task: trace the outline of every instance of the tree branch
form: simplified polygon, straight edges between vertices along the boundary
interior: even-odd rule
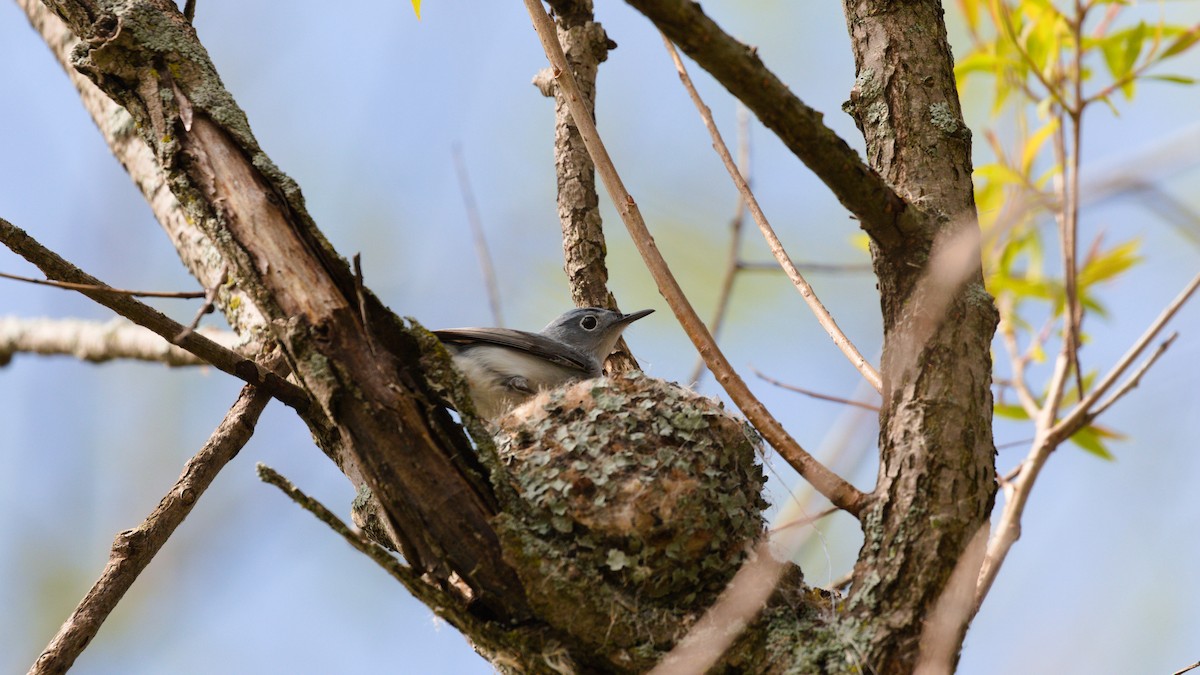
[[[793,263],[759,205],[752,191],[736,165],[716,126],[709,109],[704,103],[693,85],[685,67],[669,39],[663,34],[663,41],[682,81],[712,138],[713,146],[746,203],[767,244],[780,266],[786,273],[820,324],[843,354],[877,392],[882,392],[882,381],[878,372],[862,355],[840,328],[834,319],[816,295],[811,286]]]
[[[197,333],[188,333],[176,345],[221,370],[260,388],[296,410],[306,409],[310,403],[309,397],[303,390],[253,361]],[[39,268],[50,279],[89,286],[104,286],[103,282],[89,275],[43,246],[21,229],[0,217],[0,242]],[[126,295],[99,290],[80,290],[79,292],[133,322],[145,327],[170,341],[184,332],[185,327],[154,309]]]
[[[146,328],[121,319],[114,319],[104,323],[67,319],[24,319],[13,317],[0,317],[0,365],[5,364],[17,353],[29,353],[45,355],[68,355],[84,361],[99,363],[120,359],[129,359],[162,363],[170,367],[208,365],[207,361],[170,343]],[[232,332],[201,328],[201,333],[211,340],[230,350],[236,349],[239,337]]]
[[[700,4],[689,0],[627,0],[629,4],[642,13],[687,54],[752,111],[766,127],[774,132],[789,149],[824,182],[843,205],[858,218],[863,229],[882,247],[902,245],[908,234],[919,229],[919,218],[900,195],[877,173],[865,164],[855,151],[822,122],[822,114],[804,104],[760,60],[755,49],[739,42],[726,33],[702,11]]]
[[[180,477],[154,510],[138,527],[118,533],[103,572],[30,669],[30,675],[45,675],[65,673],[90,642],[122,597],[189,513],[223,467],[233,459],[253,434],[258,417],[271,398],[265,391],[246,385],[233,406],[202,448],[187,462]]]
[[[607,250],[595,181],[595,168],[570,113],[562,92],[551,73],[543,69],[533,80],[543,95],[555,99],[555,134],[554,147],[558,213],[562,231],[564,266],[572,299],[579,307],[594,306],[617,310],[617,301],[607,286],[609,275],[606,264]],[[591,0],[554,0],[549,3],[555,11],[557,32],[590,118],[594,121],[596,87],[599,65],[616,46],[594,18]],[[625,340],[622,336],[605,364],[610,374],[640,369]]]
[[[1059,421],[1045,414],[1052,402],[1048,400],[1037,420],[1036,434],[1029,453],[1006,491],[1008,497],[988,549],[976,588],[975,607],[977,612],[990,590],[1012,546],[1019,539],[1023,514],[1033,487],[1047,459],[1060,444],[1093,420],[1099,410],[1107,409],[1121,395],[1130,390],[1171,342],[1161,345],[1142,367],[1137,370],[1127,383],[1102,402],[1102,398],[1117,382],[1200,286],[1200,274],[1197,274],[1168,305],[1094,388]],[[1067,371],[1067,358],[1060,354],[1053,377],[1059,383]]]
[[[735,403],[764,437],[798,472],[835,505],[856,515],[864,505],[865,496],[853,486],[821,464],[799,445],[753,394],[729,363],[684,294],[658,250],[632,197],[626,190],[598,134],[567,64],[551,20],[538,0],[525,0],[525,4],[572,114],[590,154],[596,164],[606,188],[660,291],[691,340],[704,358],[707,366]]]

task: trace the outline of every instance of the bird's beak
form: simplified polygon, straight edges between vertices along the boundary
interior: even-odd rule
[[[617,323],[621,325],[627,325],[654,312],[654,309],[646,309],[624,315]]]

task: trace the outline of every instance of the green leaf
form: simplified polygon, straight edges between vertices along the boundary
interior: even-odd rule
[[[1070,441],[1091,454],[1109,461],[1116,460],[1115,456],[1111,453],[1103,441],[1105,438],[1117,440],[1124,440],[1124,436],[1113,431],[1093,425],[1082,428],[1071,437]]]
[[[1157,60],[1162,60],[1179,54],[1189,49],[1197,43],[1200,39],[1200,24],[1183,33],[1163,51]]]
[[[980,0],[959,0],[959,4],[962,10],[968,26],[973,31],[978,30],[980,11]]]
[[[1078,277],[1078,282],[1081,289],[1099,282],[1110,280],[1142,261],[1141,257],[1136,254],[1140,243],[1136,238],[1105,251],[1085,264]]]
[[[1028,175],[1033,163],[1041,149],[1044,143],[1058,128],[1058,122],[1057,118],[1052,118],[1049,122],[1031,136],[1023,148],[1020,169],[1022,173]]]
[[[1145,78],[1149,79],[1162,81],[1186,85],[1191,85],[1197,82],[1196,78],[1178,75],[1149,75]]]
[[[1148,31],[1145,22],[1139,22],[1138,26],[1113,33],[1100,39],[1098,44],[1113,80],[1122,83],[1120,87],[1127,99],[1132,98],[1134,87],[1134,68],[1145,43]]]
[[[999,163],[991,163],[975,168],[975,177],[1001,185],[1023,185],[1025,181],[1022,175],[1006,165]]]
[[[995,416],[1008,419],[1021,420],[1026,420],[1030,419],[1024,408],[1020,405],[1006,404],[995,404],[994,411]]]

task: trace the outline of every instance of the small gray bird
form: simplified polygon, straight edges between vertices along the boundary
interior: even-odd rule
[[[591,307],[573,309],[556,318],[539,333],[500,328],[461,328],[432,331],[451,352],[454,364],[466,377],[476,410],[484,418],[495,419],[540,390],[553,388],[568,382],[601,376],[604,359],[611,354],[623,330],[631,323],[653,312],[649,309],[627,314],[601,308]]]

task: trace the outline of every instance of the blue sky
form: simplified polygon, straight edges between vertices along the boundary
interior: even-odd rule
[[[529,82],[545,61],[521,3],[426,2],[419,23],[406,2],[358,4],[353,15],[337,3],[257,1],[200,3],[196,26],[226,84],[246,111],[262,147],[301,184],[316,222],[345,255],[362,252],[366,281],[393,309],[433,328],[490,322],[452,160],[452,147],[461,146],[494,256],[509,326],[537,329],[570,304],[561,266],[552,159],[553,106]],[[354,493],[293,416],[273,403],[253,438],[138,582],[76,666],[82,673],[345,672],[356,669],[427,673],[490,673],[461,637],[330,532],[254,476],[253,462],[266,461],[344,516]],[[961,672],[1171,672],[1200,658],[1200,503],[1192,496],[1200,465],[1195,439],[1200,437],[1200,309],[1192,305],[1175,320],[1183,336],[1135,393],[1112,410],[1105,423],[1129,435],[1110,464],[1065,445],[1050,462],[1028,508],[1023,534],[966,641]],[[148,513],[235,399],[239,384],[217,371],[122,363],[94,367],[68,359],[24,356],[0,370],[0,642],[0,672],[26,669],[102,568],[112,537]],[[139,195],[105,147],[60,69],[14,3],[0,3],[0,214],[86,270],[116,286],[161,289],[195,288]],[[704,316],[711,312],[736,197],[653,29],[623,3],[600,3],[598,17],[619,46],[601,70],[598,118],[610,152],[682,284]],[[855,76],[838,4],[711,1],[704,8],[732,33],[755,45],[767,64],[855,148],[862,145],[852,120],[840,110]],[[782,275],[755,273],[740,277],[723,345],[735,366],[836,395],[853,393],[857,376],[824,335]],[[1116,359],[1200,265],[1200,251],[1134,199],[1119,199],[1084,212],[1085,235],[1140,239],[1146,262],[1103,293],[1111,318],[1090,320],[1084,366],[1102,369]],[[793,257],[799,261],[864,262],[851,243],[855,225],[809,172],[756,123],[751,130],[755,192]],[[685,380],[695,359],[606,202],[612,287],[623,307],[661,310],[628,331],[630,343],[650,375]],[[1108,167],[1196,121],[1197,89],[1146,84],[1118,118],[1101,108],[1087,116],[1085,161]],[[869,275],[813,275],[811,282],[846,331],[869,356],[880,349],[877,295]],[[829,448],[841,407],[788,394],[747,375],[752,385],[806,448]],[[106,310],[75,294],[2,281],[0,316],[110,318]],[[843,575],[855,558],[859,539],[848,518],[833,518],[803,558],[807,577],[814,582]],[[693,75],[728,139],[734,136],[735,105],[694,66]],[[868,451],[851,476],[865,490],[873,484],[872,423],[859,419],[842,423]],[[1195,168],[1174,172],[1161,185],[1198,209]],[[966,110],[976,133],[989,120],[982,92],[966,91]],[[781,499],[793,476],[774,460],[773,500]],[[29,265],[0,250],[0,271],[30,275]],[[1195,23],[1200,13],[1195,3],[1171,3],[1180,21]],[[195,306],[163,301],[154,304],[186,322]],[[768,259],[756,234],[745,239],[748,258]],[[1193,54],[1170,71],[1198,75],[1200,63]],[[1011,424],[997,427],[998,443],[1025,437]],[[1019,461],[1021,449],[1000,451],[1002,470]]]

